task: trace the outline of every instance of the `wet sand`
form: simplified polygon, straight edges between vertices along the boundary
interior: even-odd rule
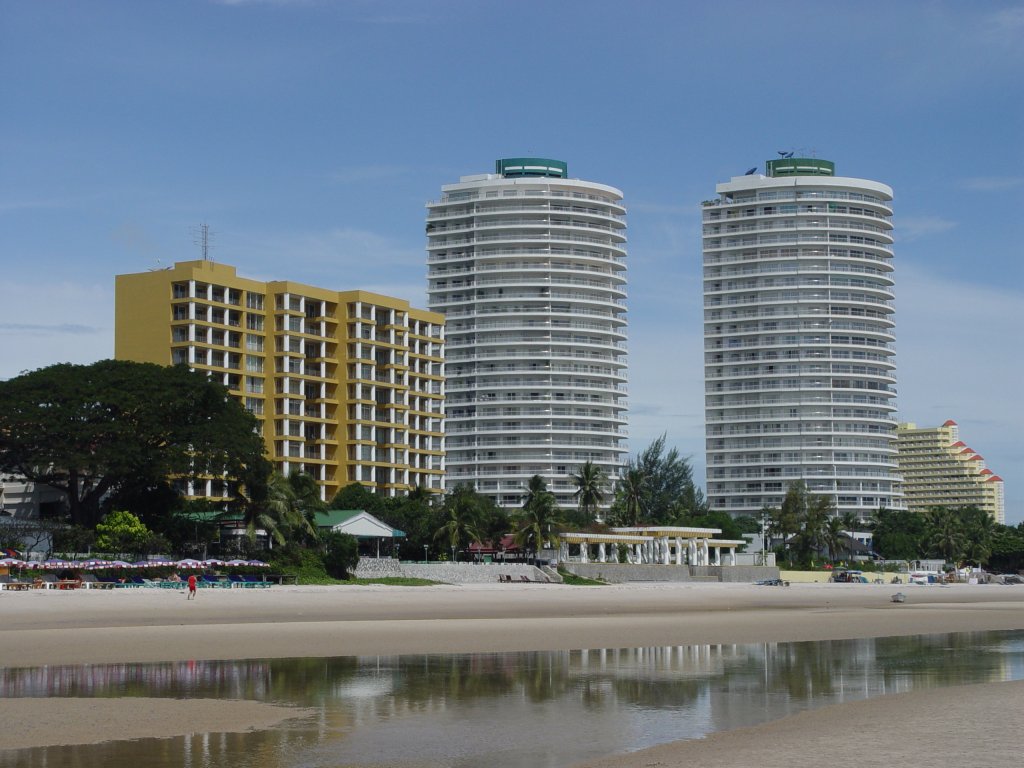
[[[276,587],[265,590],[201,590],[196,601],[186,601],[183,591],[149,590],[0,592],[0,666],[17,667],[60,664],[464,652],[484,652],[838,639],[978,630],[1024,629],[1024,588],[991,585],[915,586],[814,584],[773,587],[720,584],[646,584],[586,588],[524,583],[425,587]],[[869,709],[847,704],[748,729],[610,759],[601,766],[736,765],[742,749],[776,744],[768,753],[782,765],[802,765],[808,727],[848,745],[859,766],[875,752],[889,765],[906,729],[922,734],[937,731],[921,745],[940,744],[954,725],[956,734],[986,733],[985,749],[998,750],[1000,713],[1005,709],[1021,711],[1024,691],[1019,684],[1004,683],[914,694],[911,707],[894,697]],[[190,733],[198,721],[210,732],[269,726],[242,713],[212,727],[206,715],[215,708],[223,717],[232,710],[220,703],[186,699],[176,712],[161,718],[160,737]],[[74,728],[55,729],[29,721],[19,725],[16,742],[10,729],[0,729],[0,749],[32,745],[82,743]],[[973,762],[1002,766],[998,760],[981,759],[974,739],[962,737],[944,749],[937,765]],[[126,737],[122,717],[89,718],[89,741]],[[79,721],[76,699],[49,699],[49,710],[73,723]],[[0,700],[0,718],[9,723],[26,700]],[[303,713],[272,706],[271,722]],[[892,603],[889,596],[900,589],[908,596],[905,604]],[[886,707],[897,708],[899,719],[875,716]],[[129,700],[110,700],[111,707],[138,708]],[[892,749],[880,741],[887,729],[894,730]],[[823,752],[806,752],[820,766]],[[952,723],[936,716],[947,711]],[[771,764],[757,751],[760,765]]]

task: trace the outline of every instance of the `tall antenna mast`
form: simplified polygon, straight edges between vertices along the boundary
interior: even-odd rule
[[[194,244],[200,247],[202,257],[204,261],[211,261],[209,254],[212,244],[213,235],[210,231],[209,225],[203,221],[198,227],[193,230],[194,240]]]

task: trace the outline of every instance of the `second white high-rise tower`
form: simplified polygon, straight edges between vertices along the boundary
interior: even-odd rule
[[[830,496],[839,512],[852,512],[861,517],[880,507],[903,506],[896,466],[894,330],[891,188],[875,181],[834,176],[833,163],[817,159],[785,158],[768,162],[766,175],[747,174],[717,186],[718,198],[703,204],[705,373],[708,500],[713,509],[736,514],[757,514],[764,506],[779,507],[789,484],[802,479],[811,492]]]
[[[545,478],[561,507],[574,505],[571,475],[589,460],[616,478],[625,448],[626,371],[625,212],[620,191],[610,186],[567,178],[566,163],[538,158],[499,159],[495,173],[462,177],[459,183],[443,186],[441,199],[427,205],[429,307],[446,315],[447,485],[469,483],[504,507],[520,506],[528,479],[537,473]]]

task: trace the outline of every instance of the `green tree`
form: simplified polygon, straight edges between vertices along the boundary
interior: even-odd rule
[[[806,502],[806,486],[801,480],[790,485],[787,491],[782,504],[778,509],[769,507],[764,510],[768,513],[768,523],[767,527],[769,538],[781,540],[789,565],[793,564],[793,551],[791,544],[801,529],[801,518]]]
[[[318,541],[319,537],[317,526],[317,515],[326,510],[328,505],[321,499],[320,487],[312,476],[303,472],[292,472],[287,479],[291,490],[292,502],[294,509],[294,517],[292,531],[296,536],[305,539],[306,543],[312,544]]]
[[[975,505],[958,508],[957,513],[963,530],[966,541],[964,552],[965,559],[979,566],[986,564],[992,552],[993,537],[996,529],[996,523],[990,514]]]
[[[484,506],[481,498],[470,485],[460,485],[447,495],[442,506],[443,523],[435,532],[433,538],[452,550],[453,556],[457,558],[458,551],[471,542],[479,542],[481,538],[480,531],[484,516]]]
[[[271,472],[264,482],[259,481],[263,473],[258,472],[256,477],[246,483],[247,496],[243,498],[241,508],[248,539],[252,542],[260,530],[266,533],[271,544],[283,545],[290,540],[298,543],[317,540],[318,534],[314,523],[306,514],[289,479],[276,472]],[[225,516],[234,514],[229,511]]]
[[[750,515],[740,515],[734,518],[731,518],[740,534],[751,533],[760,533],[761,529],[761,525],[760,521],[757,517]]]
[[[605,498],[605,491],[608,485],[608,476],[601,467],[589,460],[580,466],[577,472],[571,478],[576,488],[574,495],[577,501],[577,507],[582,519],[588,522],[593,522],[599,509]]]
[[[669,524],[680,511],[680,503],[686,500],[692,507],[683,511],[689,514],[698,514],[701,510],[692,508],[697,501],[692,475],[692,470],[687,459],[681,457],[676,447],[666,451],[667,434],[662,434],[627,464],[626,471],[638,469],[644,478],[642,511],[647,521],[653,524]]]
[[[336,532],[330,532],[325,534],[322,541],[324,548],[324,566],[328,575],[337,579],[347,579],[350,573],[355,570],[359,560],[358,545],[357,539],[352,535]]]
[[[526,495],[515,536],[516,543],[525,550],[537,555],[546,543],[553,547],[558,546],[562,525],[561,517],[554,495],[547,489],[546,482],[542,476],[534,475],[529,481]]]
[[[944,507],[933,507],[926,510],[925,517],[928,525],[927,538],[930,553],[942,557],[947,561],[958,566],[965,556],[967,541],[961,520],[954,510]]]
[[[109,553],[138,553],[144,550],[152,535],[151,531],[132,513],[125,511],[114,511],[107,514],[96,527],[96,546],[99,551]]]
[[[339,490],[329,504],[329,509],[342,510],[362,510],[378,517],[386,510],[386,502],[384,498],[376,494],[367,487],[359,483],[352,483]]]
[[[1024,570],[1024,522],[1015,527],[997,524],[994,528],[991,541],[991,552],[989,558],[989,565],[995,572],[1014,573]]]
[[[756,532],[760,530],[759,525],[755,520],[753,531],[745,531],[739,518],[732,518],[728,513],[717,511],[707,511],[702,514],[683,516],[677,519],[676,524],[686,527],[710,528],[718,529],[722,532],[714,537],[718,538],[736,540],[743,539],[743,532]]]
[[[71,522],[93,528],[101,520],[102,500],[133,484],[136,488],[164,484],[168,478],[239,477],[247,466],[261,459],[265,446],[256,432],[256,421],[221,385],[183,366],[166,367],[152,364],[107,360],[88,365],[57,364],[0,383],[0,471],[21,475],[32,481],[57,488],[67,493]]]
[[[924,557],[926,552],[925,544],[927,523],[923,515],[912,510],[893,510],[882,507],[873,514],[873,549],[888,560],[915,560]]]
[[[835,508],[830,497],[824,495],[807,493],[804,498],[804,506],[799,517],[800,529],[796,537],[796,545],[801,558],[808,561],[812,561],[818,556],[830,551],[828,537],[830,528],[829,521],[835,512]]]
[[[419,487],[407,494],[383,499],[384,504],[379,513],[373,513],[389,525],[404,532],[405,538],[393,540],[394,556],[399,556],[403,550],[414,558],[421,552],[424,545],[430,546],[433,541],[433,534],[441,524],[440,502],[444,499],[438,494],[432,494]]]
[[[613,521],[619,525],[630,527],[638,525],[642,519],[646,517],[646,494],[645,489],[647,478],[643,471],[639,468],[627,466],[624,470],[617,484],[616,493],[616,501],[612,511]]]
[[[845,528],[843,520],[839,517],[828,517],[824,531],[824,541],[828,554],[829,559],[833,562],[838,561],[844,552],[849,552],[848,540],[850,540],[844,532]]]

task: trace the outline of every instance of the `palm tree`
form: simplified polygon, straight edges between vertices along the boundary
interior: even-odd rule
[[[434,541],[446,540],[453,553],[453,559],[464,543],[479,542],[482,512],[479,502],[479,498],[470,485],[459,485],[446,496],[442,508],[444,515],[444,522],[435,532],[433,536]]]
[[[597,512],[605,497],[604,491],[608,482],[608,477],[602,468],[589,460],[580,466],[576,474],[572,475],[572,479],[577,489],[574,495],[577,500],[579,510],[590,522],[595,519]]]
[[[964,558],[966,544],[966,540],[959,517],[953,510],[943,507],[932,507],[926,513],[930,529],[928,536],[928,543],[932,551],[956,565]]]
[[[535,474],[528,483],[527,493],[515,538],[517,545],[528,551],[538,554],[546,541],[553,547],[558,545],[561,526],[560,513],[554,496],[547,488],[544,478]]]
[[[292,503],[293,509],[291,516],[293,532],[301,535],[313,543],[319,539],[319,533],[317,525],[317,514],[326,510],[328,505],[320,498],[320,487],[312,476],[303,472],[294,472],[288,476],[287,480],[292,492],[293,499]]]
[[[619,507],[618,522],[625,526],[637,526],[646,513],[644,504],[647,482],[647,477],[644,471],[639,468],[627,467],[618,482],[617,492]]]
[[[295,493],[286,477],[273,471],[263,484],[249,487],[250,495],[243,509],[243,522],[249,542],[254,541],[258,530],[264,531],[271,541],[283,545],[287,540],[286,534],[292,526],[295,508]]]
[[[957,514],[960,520],[966,541],[965,554],[968,559],[980,566],[987,562],[992,553],[992,544],[996,526],[994,519],[989,513],[975,506],[968,506],[957,509]]]
[[[844,521],[841,517],[829,517],[824,530],[824,542],[828,550],[830,560],[834,562],[839,559],[840,553],[844,550],[849,550],[847,543],[848,539],[844,533],[846,529]]]

